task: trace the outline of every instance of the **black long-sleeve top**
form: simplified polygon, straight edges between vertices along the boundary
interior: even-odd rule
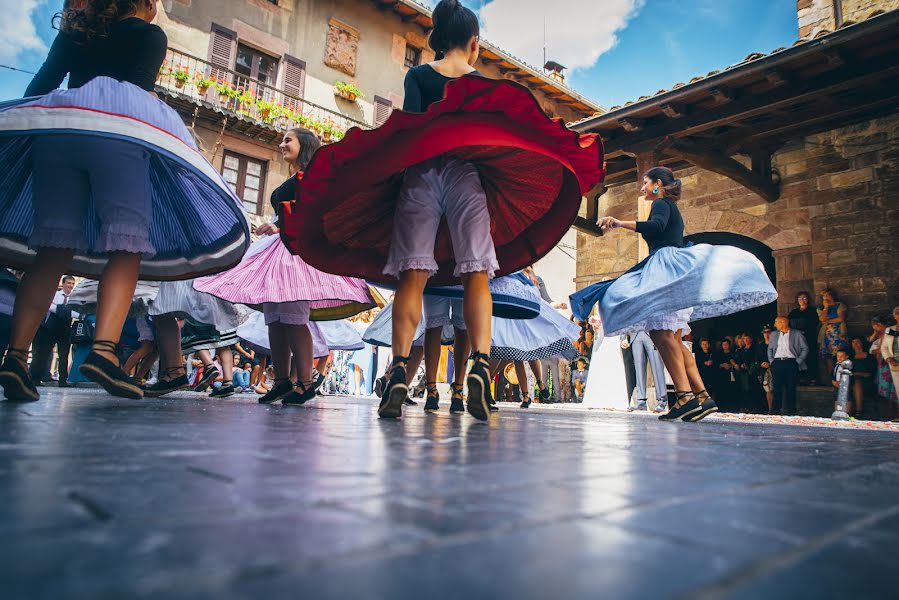
[[[84,43],[79,43],[70,35],[62,32],[58,33],[43,64],[25,91],[26,97],[46,94],[58,88],[67,75],[69,76],[68,88],[78,88],[97,76],[105,76],[121,81],[127,81],[147,91],[152,91],[167,50],[167,36],[160,27],[131,16],[115,23],[110,28],[107,37],[93,38]]]
[[[643,239],[647,242],[650,252],[668,246],[683,247],[684,221],[675,201],[664,197],[653,201],[648,221],[636,221],[636,231],[642,235]]]
[[[272,193],[270,197],[270,202],[276,214],[279,214],[281,202],[288,202],[295,199],[296,193],[296,185],[297,178],[296,176],[292,176],[276,188]]]
[[[422,64],[409,69],[406,75],[404,83],[404,99],[403,110],[409,112],[426,112],[431,104],[442,99],[446,85],[454,77],[448,77],[441,74],[428,64]],[[476,69],[472,74],[481,75]]]

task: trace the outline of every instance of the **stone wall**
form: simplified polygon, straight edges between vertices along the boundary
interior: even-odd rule
[[[887,312],[899,302],[899,202],[894,190],[899,188],[899,114],[812,136],[785,146],[773,158],[773,165],[782,175],[781,197],[772,204],[727,178],[695,167],[677,172],[684,184],[684,197],[680,204],[686,222],[687,234],[706,232],[730,232],[754,238],[772,248],[776,261],[780,311],[788,311],[798,290],[818,292],[831,286],[850,307],[849,326],[854,333],[870,333],[869,318]],[[614,231],[598,238],[578,232],[577,243],[578,258],[576,283],[579,288],[608,276],[613,278],[637,262],[637,235],[627,231]],[[638,189],[637,183],[612,188],[601,198],[600,213],[632,221],[636,216]]]
[[[813,35],[822,30],[834,31],[837,27],[835,16],[835,2],[840,2],[843,22],[852,21],[856,22],[864,20],[873,12],[877,10],[889,11],[899,8],[899,0],[797,0],[797,8],[799,31],[799,37],[805,37]]]

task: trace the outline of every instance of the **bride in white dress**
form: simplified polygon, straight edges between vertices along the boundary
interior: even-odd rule
[[[618,336],[604,337],[602,325],[598,317],[591,317],[590,321],[595,331],[594,343],[582,406],[593,408],[600,408],[620,410],[627,410],[629,405],[625,369]]]

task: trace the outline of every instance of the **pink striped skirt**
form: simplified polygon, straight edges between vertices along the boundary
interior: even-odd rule
[[[310,266],[298,256],[291,254],[275,234],[256,240],[238,266],[219,274],[194,280],[194,289],[234,303],[244,304],[261,310],[263,304],[309,301],[311,310],[310,319],[314,321],[342,319],[372,308],[376,305],[365,281],[360,279],[328,274],[317,270]]]

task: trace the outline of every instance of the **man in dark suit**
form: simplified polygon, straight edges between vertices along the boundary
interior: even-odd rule
[[[71,343],[70,339],[72,316],[71,308],[68,304],[68,299],[75,286],[75,278],[67,275],[62,278],[61,289],[57,291],[46,317],[39,328],[32,344],[32,359],[30,371],[32,379],[36,384],[46,381],[50,381],[52,377],[50,371],[54,345],[57,349],[59,381],[60,388],[68,386],[68,366]]]
[[[773,381],[773,412],[793,416],[796,412],[796,393],[800,370],[804,370],[809,350],[808,345],[801,331],[791,329],[788,318],[784,316],[778,316],[775,322],[776,331],[772,332],[767,350]]]

